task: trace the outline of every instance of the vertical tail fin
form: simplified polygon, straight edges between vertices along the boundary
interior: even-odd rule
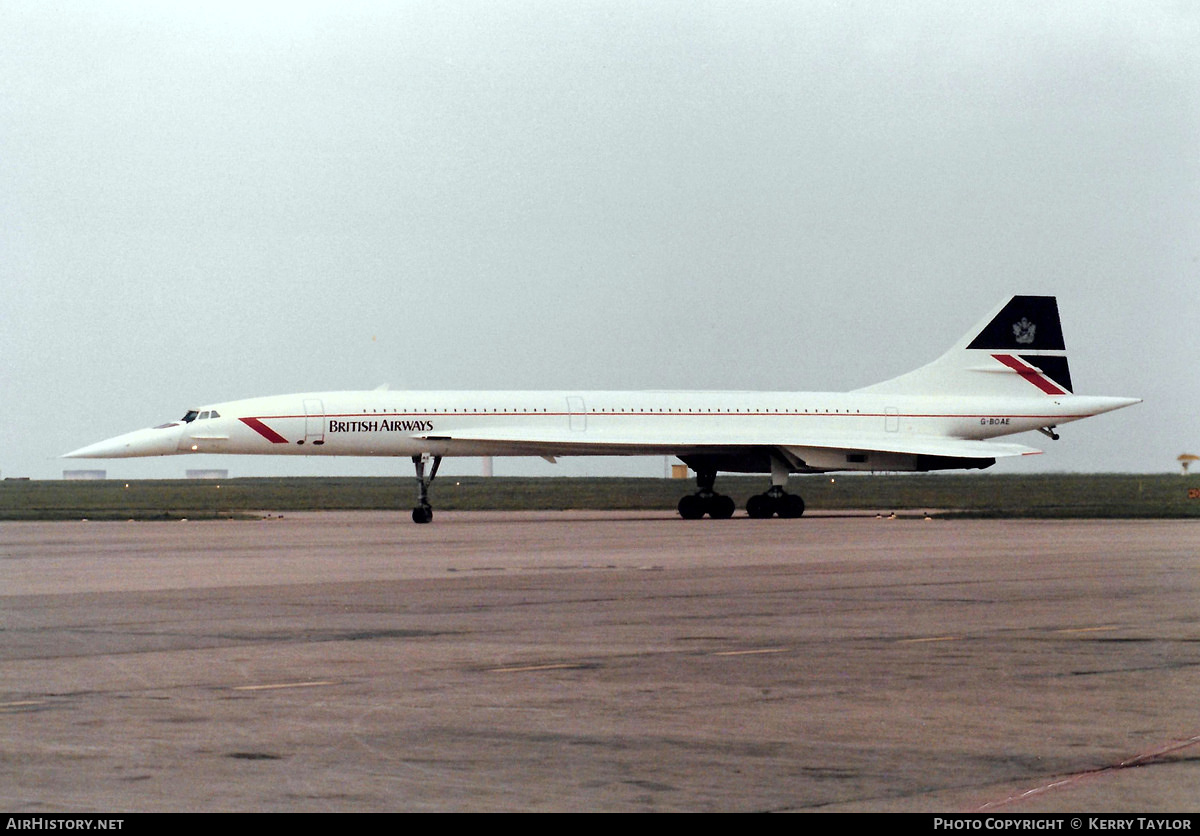
[[[885,394],[940,394],[1010,396],[1016,397],[1036,395],[1039,391],[1047,396],[1070,395],[1073,391],[1064,340],[1055,296],[1013,296],[974,327],[952,348],[938,359],[916,370],[858,391]]]

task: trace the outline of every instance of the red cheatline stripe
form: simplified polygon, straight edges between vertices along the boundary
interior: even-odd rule
[[[1015,371],[1023,378],[1037,387],[1047,394],[1054,395],[1065,394],[1065,390],[1059,388],[1034,367],[1025,364],[1017,358],[1010,355],[993,354],[994,358]]]
[[[239,420],[271,442],[276,444],[283,443],[288,443],[286,439],[260,421],[259,419],[250,417],[242,417]]]

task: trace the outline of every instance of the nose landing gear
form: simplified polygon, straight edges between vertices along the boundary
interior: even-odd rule
[[[417,504],[412,511],[413,523],[424,524],[431,522],[434,514],[428,500],[428,489],[436,475],[443,457],[424,454],[411,457],[416,470],[416,476],[418,483],[418,497]],[[425,475],[426,462],[432,459],[432,468],[427,479]]]

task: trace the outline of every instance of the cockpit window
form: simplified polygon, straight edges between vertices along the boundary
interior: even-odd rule
[[[220,417],[218,411],[214,410],[212,410],[210,415],[210,419],[211,418],[215,419]]]
[[[196,410],[188,410],[181,420],[185,423],[189,423],[197,419],[198,413]]]
[[[209,419],[210,415],[210,411],[202,411],[199,415],[197,420],[205,420]]]

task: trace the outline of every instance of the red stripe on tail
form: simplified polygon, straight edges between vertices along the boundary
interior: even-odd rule
[[[999,361],[1016,372],[1023,378],[1048,395],[1060,395],[1067,393],[1035,368],[1024,363],[1019,359],[1010,355],[992,354],[993,358]]]

